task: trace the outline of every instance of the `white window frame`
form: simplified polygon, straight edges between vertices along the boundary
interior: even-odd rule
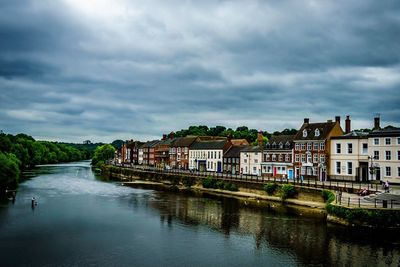
[[[392,176],[391,171],[391,167],[390,166],[386,166],[385,171],[385,176],[390,177]]]
[[[351,162],[347,162],[347,173],[348,175],[352,175],[353,173],[353,163]]]
[[[353,152],[353,144],[352,143],[348,143],[347,146],[347,152],[348,154],[352,154]]]
[[[391,151],[390,150],[386,150],[385,153],[385,159],[387,160],[391,160]]]
[[[385,138],[385,145],[391,145],[391,138]]]
[[[336,174],[341,174],[341,162],[340,161],[336,161],[335,169],[336,168],[335,170]]]
[[[341,143],[336,143],[336,154],[341,154]]]
[[[379,138],[374,138],[374,145],[379,145],[380,141],[379,142]]]

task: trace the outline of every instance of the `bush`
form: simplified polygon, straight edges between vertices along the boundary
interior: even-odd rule
[[[294,186],[290,184],[284,184],[281,188],[281,196],[282,200],[289,198],[291,198],[295,196],[297,192]]]
[[[265,184],[263,188],[264,188],[264,191],[268,192],[266,193],[270,195],[274,194],[274,193],[278,188],[279,187],[278,184],[274,183],[269,183]]]
[[[207,178],[203,179],[202,184],[204,188],[216,188],[216,181],[213,177],[209,176]]]
[[[225,184],[224,181],[220,180],[216,183],[216,186],[217,188],[222,190],[223,189],[225,188]]]
[[[196,181],[197,180],[193,177],[189,176],[184,176],[182,179],[182,183],[187,187],[189,188],[194,185],[195,185]]]
[[[326,203],[330,203],[334,201],[335,199],[335,195],[329,190],[322,190],[322,192],[321,193],[323,198]]]
[[[232,191],[238,191],[238,188],[235,184],[231,183],[225,183],[224,188],[225,190]]]

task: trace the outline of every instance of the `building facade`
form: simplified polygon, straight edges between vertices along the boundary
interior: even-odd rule
[[[294,157],[294,147],[293,143],[294,135],[281,135],[279,136],[272,136],[265,146],[263,151],[262,162],[262,174],[263,176],[284,178],[293,179],[294,177],[293,161]]]
[[[171,168],[178,169],[183,169],[185,170],[189,169],[189,152],[191,145],[198,139],[197,135],[192,137],[186,137],[176,138],[171,144],[169,151],[170,160],[170,164]]]
[[[319,123],[310,123],[308,118],[305,118],[303,124],[294,138],[294,174],[296,178],[305,178],[326,181],[330,168],[329,159],[331,138],[334,136],[340,136],[344,133],[340,126],[340,117],[336,116],[335,121],[329,120],[327,122]]]
[[[247,146],[247,147],[241,150],[240,153],[240,173],[245,174],[261,176],[261,171],[262,151],[263,151],[262,146]]]
[[[228,140],[224,139],[222,140],[199,140],[194,142],[191,146],[189,152],[189,168],[195,170],[202,171],[219,172],[223,172],[223,155],[226,150],[232,145]]]

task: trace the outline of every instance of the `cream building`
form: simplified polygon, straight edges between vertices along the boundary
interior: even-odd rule
[[[332,180],[346,180],[350,181],[365,182],[372,179],[371,175],[369,173],[369,154],[368,133],[360,132],[354,132],[354,131],[341,136],[331,137],[330,171],[329,175]]]
[[[193,170],[205,171],[216,172],[222,172],[222,168],[223,156],[225,150],[226,150],[230,143],[227,142],[227,140],[209,140],[205,141],[195,141],[190,148],[189,153],[189,168]]]
[[[243,174],[247,174],[261,176],[261,172],[262,152],[262,147],[258,146],[253,147],[249,146],[249,147],[242,150],[241,149],[240,156],[240,172]]]

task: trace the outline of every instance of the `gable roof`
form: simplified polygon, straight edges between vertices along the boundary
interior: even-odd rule
[[[194,141],[198,138],[197,136],[194,136],[190,137],[183,137],[177,138],[171,143],[171,147],[187,147],[191,146]]]
[[[336,122],[328,121],[329,122],[319,123],[303,123],[302,127],[300,129],[297,133],[294,138],[294,140],[322,140],[326,139],[329,134],[335,126]],[[318,129],[320,133],[318,137],[315,134],[315,130]],[[304,137],[303,136],[303,131],[306,130],[308,136]]]
[[[292,143],[294,139],[295,135],[278,135],[276,136],[272,136],[268,142],[267,144],[273,144],[275,142],[277,144],[279,144],[281,142],[284,144],[288,143],[286,142]]]
[[[231,142],[233,146],[240,146],[249,145],[248,141],[245,139],[231,139]]]
[[[395,136],[400,137],[400,128],[396,127],[387,127],[387,128],[376,130],[372,130],[374,131],[370,132],[368,136],[371,137],[391,137]]]
[[[151,140],[153,141],[149,141],[145,143],[142,147],[143,148],[151,148],[158,144],[160,141],[161,140]]]
[[[240,157],[240,153],[242,150],[243,149],[247,147],[246,145],[243,145],[239,146],[231,146],[229,150],[226,153],[225,151],[224,157],[229,158],[234,158],[232,157],[238,158]]]
[[[261,146],[246,146],[239,152],[262,152],[262,150],[263,150]]]
[[[198,150],[215,149],[223,149],[225,145],[227,142],[227,140],[208,140],[206,141],[196,141],[191,145],[190,149],[193,150]]]

